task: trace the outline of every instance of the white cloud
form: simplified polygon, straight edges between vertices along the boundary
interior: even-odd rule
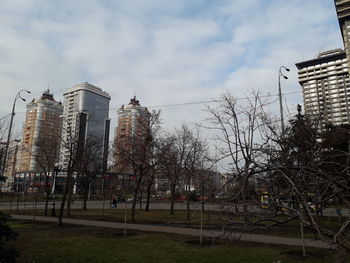
[[[264,92],[275,93],[277,82],[277,72],[280,65],[285,65],[291,68],[290,79],[282,84],[285,91],[299,90],[294,63],[313,57],[320,51],[341,46],[341,39],[333,5],[327,0],[292,1],[272,0],[268,1],[262,0],[171,1],[151,0],[140,1],[132,0],[115,1],[79,0],[75,1],[61,0],[46,1],[40,0],[2,1],[0,12],[0,83],[2,93],[2,102],[0,106],[0,116],[6,115],[10,111],[13,98],[18,90],[25,88],[33,92],[31,97],[39,97],[49,84],[56,97],[61,99],[63,91],[69,87],[83,81],[88,81],[99,86],[112,95],[111,108],[115,109],[124,104],[136,93],[143,105],[157,105],[206,100],[218,96],[220,92],[229,89],[235,94],[242,94],[247,89],[258,88]],[[183,121],[199,121],[206,116],[202,111],[203,104],[185,107],[163,108],[163,119],[167,127],[179,126]],[[294,103],[301,102],[301,96],[287,97]],[[21,126],[24,114],[18,114],[17,129]],[[18,112],[24,112],[26,106],[22,103],[18,103]],[[112,125],[115,125],[116,112],[111,110]]]

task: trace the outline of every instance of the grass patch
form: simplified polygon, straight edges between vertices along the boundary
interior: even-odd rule
[[[168,210],[151,210],[148,212],[136,209],[136,219],[135,223],[144,224],[173,224],[181,226],[186,226],[186,210],[176,210],[174,215],[170,215]],[[103,221],[120,222],[124,222],[124,209],[111,209],[90,209],[86,210],[76,209],[71,209],[71,218]],[[250,229],[245,233],[251,233],[272,235],[290,237],[300,237],[300,228],[299,221],[296,220],[288,223],[270,228],[265,227],[262,225]],[[236,216],[234,217],[228,214],[224,214],[217,212],[211,211],[203,213],[203,223],[205,229],[212,229],[221,230],[221,227],[226,223],[225,219],[229,219],[238,222],[242,221],[242,217]],[[316,218],[316,220],[320,220],[322,225],[323,224],[335,229],[340,226],[341,222],[338,218],[322,217]],[[199,227],[200,221],[200,211],[191,211],[191,227]],[[305,238],[314,238],[315,236],[313,231],[306,228],[304,230]],[[232,226],[232,231],[243,232],[243,226],[238,223]],[[33,210],[23,210],[19,212],[31,215],[33,214]],[[127,210],[127,222],[131,224],[130,210]],[[43,210],[37,210],[35,215],[44,215]],[[281,216],[274,219],[282,220],[285,218]],[[271,222],[265,221],[266,226]],[[250,220],[254,220],[253,216]],[[59,213],[57,209],[56,214]],[[222,221],[218,220],[220,217]]]
[[[47,223],[43,224],[39,222],[34,222],[34,223],[30,221],[20,221],[10,220],[8,223],[11,229],[15,230],[15,231],[23,229],[41,229],[46,228],[48,229],[56,225],[57,224],[51,223]]]
[[[334,262],[336,256],[327,250],[307,249],[311,253],[324,255],[322,259],[318,258],[297,259],[287,251],[296,251],[300,248],[279,247],[262,245],[258,244],[237,242],[233,243],[224,242],[212,247],[203,247],[192,245],[187,242],[191,238],[173,235],[159,234],[150,234],[138,233],[138,235],[123,237],[117,234],[118,230],[90,228],[75,226],[68,226],[61,228],[50,224],[42,223],[42,228],[38,228],[36,223],[31,232],[25,231],[26,227],[18,227],[17,230],[19,236],[17,241],[11,243],[20,250],[21,255],[18,259],[18,262],[49,262],[53,263],[64,262],[125,262],[129,263],[138,262],[163,262],[167,263],[178,262],[186,263],[187,262],[200,263],[218,262],[222,263],[229,262],[295,262]],[[18,226],[22,222],[14,222]]]

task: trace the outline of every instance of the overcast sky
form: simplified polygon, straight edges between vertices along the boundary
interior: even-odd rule
[[[283,92],[301,91],[294,63],[313,58],[321,51],[343,47],[333,1],[327,0],[136,0],[0,0],[0,82],[1,92],[0,117],[10,113],[14,97],[20,89],[29,89],[32,93],[26,99],[38,98],[48,85],[57,100],[62,100],[62,93],[71,86],[86,81],[100,87],[111,95],[110,116],[112,120],[112,134],[115,127],[118,108],[136,94],[142,105],[151,106],[203,101],[218,97],[221,92],[228,90],[238,96],[243,96],[250,89],[258,89],[263,93],[277,93],[278,68],[282,65],[292,68],[288,80],[282,82]],[[182,122],[200,121],[205,118],[204,103],[189,106],[160,107],[165,127],[179,127]],[[17,135],[25,115],[25,102],[18,101],[15,123]],[[293,106],[302,102],[301,93],[286,96],[287,103]]]

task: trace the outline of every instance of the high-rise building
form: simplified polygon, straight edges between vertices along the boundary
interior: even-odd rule
[[[77,147],[76,152],[80,155],[79,142],[80,143],[86,144],[88,140],[93,141],[100,146],[95,158],[98,160],[99,169],[106,169],[107,161],[110,124],[109,113],[109,108],[110,96],[100,88],[85,82],[70,88],[64,92],[64,105],[62,119],[62,137],[60,157],[60,164],[62,169],[66,169],[67,167],[69,157],[72,152],[67,145],[67,142],[73,138],[78,144],[74,147]],[[71,146],[73,146],[74,142],[72,142]]]
[[[346,52],[340,49],[336,49],[320,53],[317,58],[295,64],[298,69],[298,80],[303,90],[304,106],[305,114],[313,117],[313,118],[321,120],[322,128],[326,123],[331,123],[335,125],[346,124],[350,124],[350,118],[349,114],[350,110],[350,85]]]
[[[42,171],[43,169],[40,158],[44,150],[42,145],[59,145],[60,133],[61,133],[60,128],[61,126],[60,117],[63,111],[62,103],[55,101],[52,94],[47,89],[39,99],[33,99],[26,107],[27,109],[25,123],[23,127],[23,133],[20,148],[18,154],[18,158],[16,168],[18,172],[38,171]],[[55,156],[59,155],[56,153],[51,153]],[[53,149],[45,149],[50,151]],[[58,147],[56,149],[58,152]]]
[[[348,68],[350,69],[350,17],[350,0],[334,0],[339,24],[344,44],[345,52],[348,59]]]
[[[138,148],[142,147],[142,140],[146,134],[149,124],[151,114],[146,107],[142,107],[136,97],[135,97],[130,100],[129,104],[125,106],[123,104],[118,111],[118,125],[116,129],[115,136],[115,148],[114,163],[117,171],[123,173],[132,173],[131,164],[128,160],[128,156],[124,156],[131,153],[131,151],[138,152],[143,150]]]
[[[335,7],[344,44],[344,50],[338,49],[328,51],[320,53],[317,58],[297,63],[299,82],[303,89],[304,107],[305,113],[321,121],[321,129],[328,123],[333,125],[350,124],[350,88],[349,84],[350,56],[350,0],[334,0]]]

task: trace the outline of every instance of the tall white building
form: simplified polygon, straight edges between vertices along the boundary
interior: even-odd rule
[[[345,52],[348,59],[348,68],[350,68],[350,16],[350,0],[334,0],[338,21],[343,40]]]
[[[349,114],[350,110],[350,90],[347,59],[345,51],[340,49],[336,49],[320,53],[317,58],[301,62],[296,64],[298,71],[298,80],[303,89],[304,109],[306,114],[316,119],[320,119],[323,128],[328,123],[335,125],[350,124],[350,118]]]
[[[109,94],[103,91],[100,88],[85,82],[70,88],[64,92],[64,97],[62,121],[62,139],[60,157],[60,164],[62,169],[66,169],[69,156],[71,152],[67,147],[67,142],[72,139],[81,142],[86,142],[89,138],[94,140],[102,146],[99,155],[101,160],[100,169],[106,169],[108,149],[109,131],[110,127],[109,110],[109,106],[110,98]],[[77,146],[77,154],[79,154],[79,147]]]
[[[321,130],[328,124],[332,124],[338,126],[344,124],[350,124],[350,82],[349,78],[350,60],[350,0],[334,0],[335,7],[344,45],[344,50],[340,49],[331,50],[320,53],[317,58],[297,63],[299,82],[303,89],[304,107],[305,113],[311,117],[318,118],[321,122]]]

